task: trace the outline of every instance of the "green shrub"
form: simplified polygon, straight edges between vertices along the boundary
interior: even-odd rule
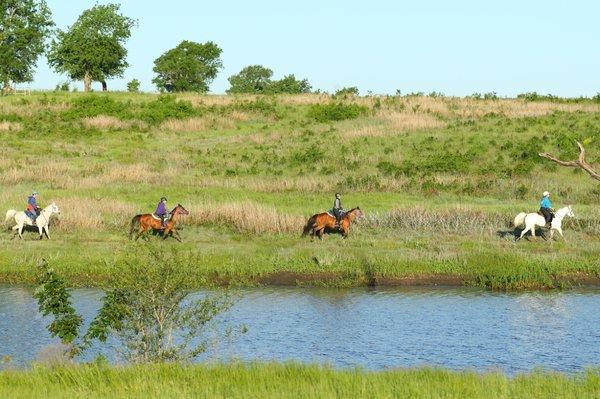
[[[318,122],[338,121],[350,119],[355,119],[362,115],[366,114],[368,111],[367,107],[356,104],[347,104],[339,102],[334,103],[324,104],[315,104],[311,106],[308,113],[308,117],[317,121]]]
[[[140,117],[143,120],[151,124],[159,124],[168,119],[180,119],[189,118],[195,116],[200,116],[202,113],[200,109],[196,109],[189,101],[176,99],[176,97],[171,95],[161,95],[155,100],[144,105]]]
[[[136,93],[139,92],[140,86],[141,84],[139,80],[138,79],[134,79],[127,83],[127,88],[128,92]]]
[[[115,100],[111,97],[107,95],[97,95],[90,94],[80,97],[78,97],[72,101],[71,108],[64,113],[65,118],[79,119],[104,115],[127,119],[132,117],[128,110],[132,108],[126,104]]]

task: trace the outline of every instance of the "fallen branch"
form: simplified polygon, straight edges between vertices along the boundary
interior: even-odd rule
[[[539,153],[539,156],[550,160],[562,166],[571,167],[578,167],[584,170],[593,178],[600,181],[600,173],[596,172],[590,164],[585,161],[585,150],[582,144],[578,140],[576,142],[580,150],[580,153],[578,159],[573,161],[564,161],[559,159],[553,155],[548,153]]]

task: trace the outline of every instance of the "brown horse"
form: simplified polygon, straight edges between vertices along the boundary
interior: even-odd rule
[[[189,213],[180,203],[170,212],[170,217],[165,224],[164,229],[161,225],[161,221],[156,218],[151,214],[143,214],[137,215],[132,219],[130,229],[130,238],[132,238],[137,223],[140,225],[135,239],[136,240],[144,233],[150,230],[158,231],[162,231],[163,239],[171,236],[181,242],[181,237],[175,227],[180,215],[188,215]]]
[[[362,218],[364,215],[360,208],[356,207],[347,212],[342,218],[340,222],[340,227],[336,229],[336,221],[335,217],[328,213],[322,213],[314,215],[309,219],[304,228],[302,236],[304,237],[310,233],[310,234],[313,239],[315,235],[322,240],[325,233],[340,233],[343,238],[347,238],[351,222],[356,218]]]

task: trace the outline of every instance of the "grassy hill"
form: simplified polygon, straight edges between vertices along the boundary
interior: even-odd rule
[[[95,284],[105,276],[115,258],[132,248],[126,234],[130,218],[138,212],[151,212],[162,194],[168,197],[170,206],[181,202],[191,213],[182,226],[183,244],[150,239],[151,245],[179,246],[200,254],[203,263],[185,266],[198,277],[199,285],[210,282],[303,284],[470,284],[509,289],[564,286],[600,282],[600,230],[600,185],[578,170],[560,168],[536,155],[544,149],[567,159],[577,155],[574,139],[585,140],[590,163],[600,160],[600,104],[594,101],[549,98],[501,99],[449,98],[439,96],[335,97],[318,94],[274,97],[125,94],[38,93],[28,96],[0,96],[0,204],[6,209],[23,209],[30,190],[38,189],[42,205],[54,199],[62,211],[51,232],[53,240],[38,242],[30,232],[24,241],[12,241],[9,231],[0,234],[0,281],[31,282],[36,263],[43,257],[70,277],[74,284]],[[551,190],[556,207],[573,203],[578,219],[566,221],[567,242],[515,242],[509,223],[518,211],[536,211],[541,191]],[[361,206],[367,217],[353,227],[348,240],[329,235],[322,243],[299,238],[306,217],[329,208],[337,191],[342,193],[345,207]]]

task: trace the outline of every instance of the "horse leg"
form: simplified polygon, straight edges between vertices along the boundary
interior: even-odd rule
[[[174,232],[176,236],[175,238],[180,242],[182,242],[182,239],[178,231],[177,230],[173,230],[173,232]]]
[[[526,234],[529,229],[530,228],[526,226],[524,230],[521,233],[518,239],[518,240],[522,239],[525,234]]]
[[[324,227],[322,228],[321,229],[317,231],[317,235],[320,240],[323,240],[324,230],[325,228]]]
[[[135,241],[137,241],[144,232],[146,231],[144,227],[140,226],[140,227],[136,236],[134,240]]]
[[[46,225],[43,230],[48,240],[50,239],[49,234],[49,229],[48,225]]]
[[[564,242],[565,241],[566,243],[566,240],[563,234],[562,229],[561,227],[557,227],[557,231],[558,231],[560,235]]]
[[[44,229],[42,226],[38,226],[39,236],[39,240],[42,240],[43,238],[43,229]]]

